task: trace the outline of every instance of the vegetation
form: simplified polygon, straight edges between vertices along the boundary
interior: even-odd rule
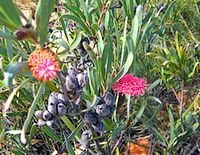
[[[196,155],[200,153],[200,128],[199,124],[200,116],[200,13],[200,0],[194,0],[119,0],[31,0],[0,0],[0,99],[1,103],[0,122],[0,154],[13,154],[17,155],[30,154],[104,154],[108,155],[131,154],[165,154]]]

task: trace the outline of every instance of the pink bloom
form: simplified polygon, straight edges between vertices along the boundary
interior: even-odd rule
[[[59,65],[59,63],[56,57],[55,53],[48,49],[39,49],[30,54],[30,55],[28,59],[28,64],[32,72],[34,77],[38,80],[47,81],[51,80],[57,76],[57,72],[60,70]]]
[[[138,96],[142,94],[144,94],[145,89],[149,86],[148,85],[146,81],[144,79],[135,77],[129,74],[124,75],[119,81],[118,81],[112,86],[113,90],[114,90],[119,93],[127,94],[133,96]]]

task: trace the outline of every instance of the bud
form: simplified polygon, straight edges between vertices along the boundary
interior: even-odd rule
[[[100,133],[103,132],[104,128],[104,126],[102,122],[97,122],[97,124],[91,126],[93,127],[95,131]]]
[[[48,104],[47,109],[54,117],[57,113],[56,107],[59,102],[58,97],[58,95],[54,92],[52,92],[49,97],[48,100]]]
[[[48,120],[47,122],[46,120],[46,125],[50,127],[53,125],[54,121],[55,120]]]
[[[51,113],[49,111],[45,110],[43,113],[43,119],[46,120],[50,120],[52,117]]]
[[[110,110],[109,106],[105,104],[100,104],[102,105],[97,105],[96,108],[96,113],[100,116],[101,116],[105,117],[109,115],[111,111]]]
[[[88,75],[83,72],[78,74],[77,73],[76,79],[77,77],[78,84],[82,87],[83,87],[89,83],[89,80]]]
[[[36,110],[38,111],[35,111],[34,115],[36,116],[34,117],[41,118],[43,117],[43,111],[41,110]]]
[[[57,108],[58,110],[58,114],[61,116],[66,114],[67,110],[66,106],[62,103],[59,103]]]
[[[109,105],[114,105],[115,103],[115,98],[112,93],[108,91],[108,92],[105,93],[104,97],[103,97],[106,104]]]
[[[84,130],[81,136],[80,143],[84,148],[88,148],[89,144],[90,143],[88,143],[91,136],[91,134],[89,130],[85,130],[85,132]]]
[[[30,38],[30,40],[31,38],[34,43],[35,43],[39,42],[37,40],[35,31],[32,30],[27,28],[21,28],[17,29],[14,33],[14,34],[18,40],[22,40]]]
[[[59,101],[59,103],[64,103],[62,104],[68,105],[69,103],[68,98],[63,94],[59,93],[57,97]]]
[[[66,76],[65,83],[66,89],[67,91],[71,91],[77,88],[78,88],[78,84],[75,78],[71,76]]]
[[[96,115],[94,112],[86,112],[84,115],[84,121],[89,124],[93,124],[93,125],[97,123],[98,119],[97,113]]]
[[[73,77],[77,75],[77,69],[73,66],[72,66],[68,69],[67,73],[71,76]]]
[[[42,119],[39,119],[37,123],[38,126],[44,126],[46,122]]]

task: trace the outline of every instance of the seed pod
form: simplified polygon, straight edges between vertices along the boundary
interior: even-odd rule
[[[82,87],[83,87],[89,83],[89,80],[88,75],[83,72],[78,74],[77,73],[76,79],[77,77],[78,84]]]
[[[110,108],[107,106],[109,105],[103,104],[99,105],[97,105],[96,108],[96,113],[100,116],[106,117],[107,116],[110,114]]]
[[[48,100],[48,104],[47,109],[54,117],[57,113],[56,107],[59,102],[58,98],[58,94],[54,92],[52,92],[49,97]]]
[[[83,147],[87,149],[89,145],[89,140],[91,136],[91,134],[89,130],[85,130],[85,132],[84,130],[81,136],[80,143]]]
[[[78,84],[76,78],[73,77],[68,75],[67,77],[66,75],[65,83],[66,89],[67,91],[71,91],[78,88]]]
[[[59,103],[64,103],[62,104],[68,105],[69,103],[68,98],[63,94],[59,93],[58,96]]]
[[[100,133],[103,132],[104,128],[104,126],[102,122],[98,121],[97,124],[91,126],[93,127],[95,131]]]
[[[58,105],[52,102],[50,102],[49,104],[48,102],[47,109],[49,113],[50,111],[51,115],[56,116],[57,112],[56,106]]]
[[[108,105],[114,105],[115,103],[115,98],[111,92],[106,92],[103,98],[104,98],[105,103]]]
[[[67,73],[71,76],[73,77],[77,75],[77,69],[73,66],[72,66],[68,69]]]
[[[36,117],[42,119],[43,115],[43,111],[41,110],[37,110],[37,112],[36,110],[34,114],[35,116]]]
[[[110,110],[110,115],[107,117],[111,117],[114,112],[115,108],[115,105],[111,105],[109,106]]]
[[[58,114],[61,116],[66,114],[67,110],[66,106],[62,103],[59,103],[57,108],[58,110]]]
[[[84,120],[86,123],[95,125],[97,123],[98,119],[97,113],[96,115],[94,112],[86,112],[84,115]]]
[[[81,95],[76,99],[77,100],[73,102],[77,105],[81,105],[82,101],[82,96]]]
[[[40,119],[39,119],[37,123],[38,126],[44,126],[46,122],[44,121],[46,120]]]
[[[52,117],[51,113],[49,111],[45,110],[43,113],[43,119],[46,120],[50,120]]]

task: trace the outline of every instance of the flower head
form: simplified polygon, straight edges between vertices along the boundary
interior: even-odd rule
[[[51,80],[57,76],[57,72],[60,70],[58,60],[56,59],[56,55],[51,50],[47,49],[38,49],[40,50],[36,50],[32,53],[30,55],[28,59],[28,64],[32,72],[34,77],[38,80],[47,81]]]
[[[138,96],[142,94],[144,94],[144,90],[146,89],[148,85],[146,81],[143,79],[135,77],[129,74],[124,75],[119,81],[118,81],[114,84],[112,88],[119,93],[127,94],[133,96]]]

